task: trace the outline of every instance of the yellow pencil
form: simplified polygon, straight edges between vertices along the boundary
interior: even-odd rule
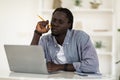
[[[38,15],[38,16],[41,20],[45,21],[42,17]]]
[[[41,20],[45,21],[42,17],[38,15],[38,16]],[[51,25],[47,25],[49,26],[50,29],[51,27]]]

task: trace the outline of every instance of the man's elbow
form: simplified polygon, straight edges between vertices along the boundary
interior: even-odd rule
[[[93,66],[82,67],[81,70],[83,72],[94,73],[99,72],[99,65],[91,65]]]

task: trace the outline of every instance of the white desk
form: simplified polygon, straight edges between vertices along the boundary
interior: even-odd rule
[[[44,75],[42,74],[33,74],[21,73],[7,72],[0,72],[0,80],[79,80],[77,79],[82,80],[94,80],[92,79],[97,80],[117,80],[114,78],[109,76],[95,77],[85,76],[87,77],[83,76],[80,76],[76,74],[73,72],[59,72],[55,74]]]

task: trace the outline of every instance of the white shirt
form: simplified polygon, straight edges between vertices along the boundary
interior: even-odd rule
[[[67,63],[66,57],[65,57],[64,53],[63,46],[62,46],[58,44],[58,45],[60,48],[59,52],[57,54],[57,58],[54,62],[54,63],[59,64],[63,64]]]

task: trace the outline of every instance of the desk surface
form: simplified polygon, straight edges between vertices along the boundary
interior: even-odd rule
[[[96,76],[80,76],[73,72],[65,72],[61,71],[55,74],[47,74],[49,75],[43,74],[35,74],[21,73],[7,72],[0,72],[0,80],[49,80],[47,79],[53,80],[57,80],[55,79],[60,80],[72,80],[70,79],[74,80],[79,79],[83,80],[81,79],[86,80],[94,80],[92,79],[97,80],[116,80],[112,77],[108,76],[100,76],[102,77],[98,76],[100,77]]]

